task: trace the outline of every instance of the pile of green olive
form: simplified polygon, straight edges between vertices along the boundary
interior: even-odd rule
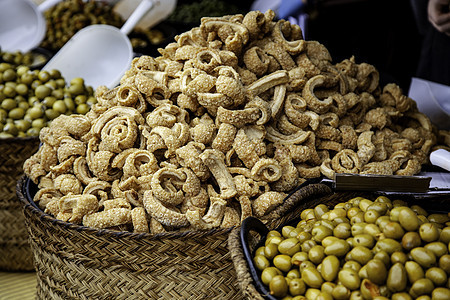
[[[59,3],[44,13],[47,25],[47,31],[44,39],[40,46],[51,51],[57,51],[77,32],[84,27],[95,24],[107,24],[117,27],[121,27],[124,22],[120,16],[114,12],[112,6],[103,1],[95,1],[91,0],[87,1],[79,0],[67,0]]]
[[[0,138],[13,137],[17,137],[38,136],[41,128],[48,126],[51,121],[62,114],[85,114],[89,111],[91,106],[96,103],[96,99],[94,95],[94,91],[92,87],[86,86],[82,78],[73,78],[68,85],[59,71],[55,70],[48,71],[38,70],[32,70],[27,66],[21,66],[15,67],[8,63],[2,62],[0,65]]]
[[[34,57],[33,59],[33,54],[30,52],[24,53],[20,51],[9,52],[7,51],[0,51],[0,62],[5,62],[10,64],[14,66],[24,65],[29,66],[33,63]]]
[[[283,300],[318,299],[359,299],[372,300],[391,299],[395,300],[416,299],[423,300],[427,299],[438,300],[450,299],[450,216],[445,213],[429,213],[419,205],[410,205],[402,200],[391,200],[384,196],[379,196],[374,201],[359,196],[329,209],[324,203],[302,211],[299,222],[295,226],[287,225],[283,226],[281,232],[273,230],[268,233],[264,241],[264,245],[256,249],[253,258],[254,265],[260,272],[260,278],[273,296]]]

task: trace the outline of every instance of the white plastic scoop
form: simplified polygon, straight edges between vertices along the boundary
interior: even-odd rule
[[[76,77],[80,77],[84,79],[86,85],[91,85],[95,90],[99,85],[104,85],[111,89],[117,85],[124,74],[130,67],[133,56],[133,50],[128,35],[139,21],[148,11],[153,9],[156,0],[142,0],[132,14],[120,29],[110,25],[91,25],[86,27],[75,34],[55,55],[44,67],[43,70],[49,70],[54,69],[59,70],[64,78],[68,81]]]
[[[46,22],[42,12],[44,12],[62,0],[47,0],[38,6],[30,0],[0,0],[0,48],[4,51],[10,52],[19,51],[25,53],[37,47],[41,43],[45,36],[46,32]]]

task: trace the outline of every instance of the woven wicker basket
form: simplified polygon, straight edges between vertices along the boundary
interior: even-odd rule
[[[159,234],[139,234],[89,228],[60,221],[44,213],[36,207],[31,199],[36,190],[35,185],[24,176],[17,183],[17,194],[25,205],[25,216],[36,266],[37,276],[37,298],[42,299],[187,299],[243,299],[228,248],[228,237],[231,229],[217,229],[206,231],[190,231]],[[271,216],[273,223],[267,221],[268,226],[277,226],[285,220],[275,211]],[[305,195],[322,195],[326,192],[321,189],[309,188]]]
[[[241,228],[234,228],[229,236],[229,249],[236,272],[240,289],[245,299],[262,300],[269,299],[277,299],[269,295],[265,295],[261,292],[251,274],[251,269],[248,264],[245,256],[243,246],[241,240]],[[325,204],[331,207],[341,202],[344,202],[354,197],[359,196],[365,197],[369,199],[374,199],[382,193],[352,192],[331,192],[322,197],[303,199],[302,194],[294,194],[287,200],[295,204],[295,208],[291,208],[290,211],[285,213],[280,210],[280,214],[284,214],[284,222],[274,229],[279,230],[288,223],[294,224],[299,218],[301,211],[307,208],[312,208],[320,204]],[[448,195],[442,196],[431,196],[423,195],[418,198],[411,194],[406,194],[402,195],[398,194],[395,199],[401,199],[407,201],[410,205],[417,204],[430,211],[439,212],[446,212],[450,211],[450,203]],[[250,252],[253,253],[262,237],[256,232],[250,231],[248,237],[248,244]],[[274,228],[266,228],[270,230]]]
[[[11,271],[28,271],[34,269],[31,249],[28,242],[28,233],[26,229],[23,211],[23,205],[18,199],[16,193],[16,185],[18,180],[23,173],[23,162],[38,150],[39,140],[36,136],[32,138],[14,138],[0,139],[0,269]]]

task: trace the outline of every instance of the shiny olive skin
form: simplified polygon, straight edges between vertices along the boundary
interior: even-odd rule
[[[392,298],[390,299],[395,300],[411,300],[413,299],[408,293],[404,292],[399,292],[401,293],[396,293],[392,294]]]
[[[316,245],[309,250],[308,255],[309,260],[314,263],[317,264],[321,263],[325,257],[324,248],[322,245]]]
[[[421,245],[422,241],[420,237],[419,233],[415,232],[408,232],[403,235],[401,243],[403,248],[408,251]]]
[[[426,278],[421,278],[413,283],[409,291],[409,292],[415,299],[419,296],[429,294],[433,291],[434,287],[433,283],[430,279]]]
[[[388,238],[378,240],[375,246],[375,251],[385,251],[390,255],[395,252],[398,251],[402,251],[402,247],[400,243],[396,240]]]
[[[340,257],[342,257],[346,255],[350,249],[350,246],[347,241],[339,239],[337,240],[336,240],[331,244],[325,247],[324,252],[327,255],[334,255]]]
[[[321,287],[321,292],[325,292],[331,295],[333,290],[336,286],[336,284],[332,282],[324,282]]]
[[[440,268],[436,267],[430,267],[425,273],[425,277],[429,279],[433,282],[434,286],[443,286],[447,283],[448,277],[445,271]]]
[[[342,300],[349,299],[351,292],[348,288],[341,284],[337,284],[333,289],[332,294],[333,298],[337,300]]]
[[[272,278],[272,279],[269,284],[270,294],[276,297],[282,297],[286,296],[289,290],[289,287],[287,282],[284,276],[282,275],[277,275]]]
[[[438,287],[439,288],[435,288],[432,293],[432,300],[439,300],[450,299],[450,289],[446,288]]]
[[[382,284],[386,281],[387,277],[388,271],[385,264],[380,260],[379,259],[373,258],[373,259],[369,260],[365,266],[367,271],[368,277],[369,280],[374,283],[380,285]]]
[[[354,246],[361,246],[369,248],[371,248],[373,247],[375,243],[375,239],[371,235],[363,233],[364,234],[359,234],[355,236],[354,237]]]
[[[306,291],[306,286],[303,279],[299,278],[293,278],[289,283],[289,291],[290,295],[295,296],[299,295],[303,295]]]
[[[398,239],[402,238],[405,232],[402,226],[397,222],[389,222],[384,226],[383,231],[385,237],[393,239]]]
[[[320,288],[323,282],[323,279],[320,273],[316,268],[312,267],[308,267],[304,269],[303,269],[301,273],[301,277],[308,286],[314,288]]]
[[[362,265],[365,265],[368,261],[372,259],[374,254],[369,248],[362,246],[355,246],[349,253],[349,254],[351,257],[351,259],[356,261]]]
[[[352,269],[343,269],[339,271],[338,276],[339,282],[340,282],[346,287],[350,290],[355,290],[359,288],[361,280],[356,271]]]
[[[334,255],[330,255],[326,257],[325,257],[322,262],[322,267],[321,272],[322,278],[326,281],[330,281],[328,282],[334,281],[337,276],[339,271],[340,263],[339,259],[335,256]]]
[[[447,274],[448,275],[450,276],[450,256],[449,254],[445,254],[439,258],[439,264],[438,264],[440,268],[444,270]]]
[[[404,266],[400,263],[395,263],[389,270],[387,279],[386,284],[390,291],[394,292],[399,292],[403,291],[406,287],[407,283],[407,274]]]
[[[418,247],[411,250],[410,253],[413,259],[423,267],[428,268],[432,266],[436,263],[436,257],[434,253],[430,250],[427,249],[423,247]]]
[[[269,285],[270,282],[273,278],[274,277],[278,275],[282,275],[282,272],[278,269],[275,267],[269,267],[265,269],[264,269],[261,274],[261,280],[265,285]]]
[[[301,243],[300,242],[297,238],[293,237],[292,238],[288,238],[281,241],[278,245],[278,249],[279,253],[286,254],[290,256],[294,255],[295,253],[300,251],[301,247]]]
[[[425,224],[420,225],[419,232],[419,234],[422,240],[428,243],[433,242],[438,240],[440,236],[439,228],[433,223],[423,223]]]
[[[440,258],[443,255],[448,253],[448,244],[445,244],[441,242],[432,242],[427,244],[423,247],[431,251],[435,254],[436,258]]]
[[[256,255],[255,257],[254,255],[253,261],[256,268],[261,271],[270,266],[270,263],[266,257],[262,255]]]
[[[283,254],[278,254],[273,258],[273,262],[274,266],[278,268],[280,270],[287,273],[291,268],[292,267],[291,258],[289,255]]]
[[[411,208],[407,207],[403,207],[400,211],[398,216],[400,225],[407,231],[416,231],[420,224],[417,215]]]
[[[419,279],[426,277],[423,269],[417,262],[413,261],[407,261],[405,264],[405,268],[409,282],[412,283],[413,283]]]

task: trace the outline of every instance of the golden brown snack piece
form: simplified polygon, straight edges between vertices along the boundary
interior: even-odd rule
[[[438,132],[428,118],[418,110],[414,102],[395,83],[380,87],[378,71],[370,64],[356,62],[354,57],[335,63],[326,47],[318,41],[306,41],[299,26],[284,20],[274,20],[275,13],[270,10],[265,13],[258,12],[220,17],[203,18],[199,26],[179,35],[160,52],[160,57],[141,56],[134,59],[117,87],[111,89],[101,86],[96,91],[97,102],[86,115],[61,116],[40,132],[41,148],[24,163],[24,172],[40,187],[34,199],[42,209],[63,220],[80,222],[80,214],[73,214],[68,201],[65,209],[61,209],[59,200],[67,196],[96,198],[99,207],[81,218],[82,225],[113,229],[128,228],[135,231],[157,233],[173,230],[207,229],[237,225],[247,216],[270,217],[270,211],[282,204],[285,196],[308,178],[323,176],[333,178],[336,172],[407,175],[417,174],[428,160],[428,153],[440,145],[450,148],[449,132]]]

